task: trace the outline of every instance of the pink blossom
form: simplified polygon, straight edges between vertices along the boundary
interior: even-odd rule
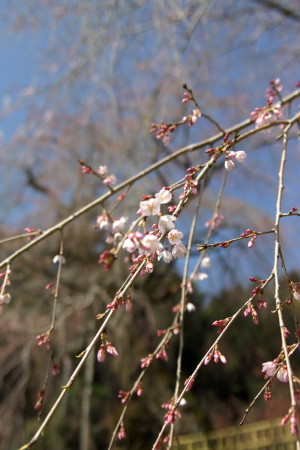
[[[297,422],[297,418],[295,413],[292,413],[290,419],[290,430],[292,435],[296,435],[297,433],[298,427]]]
[[[171,409],[173,410],[169,410],[164,417],[164,421],[165,425],[173,424],[178,416],[180,418],[181,416],[178,410],[176,409]]]
[[[143,216],[156,215],[160,212],[160,200],[157,198],[150,198],[149,200],[145,200],[140,202],[140,208],[138,211],[138,213],[142,214]]]
[[[156,355],[156,359],[160,359],[163,360],[168,361],[168,354],[167,354],[165,346],[163,345],[161,349]]]
[[[119,390],[118,394],[118,398],[121,398],[121,402],[122,404],[126,403],[130,394],[130,392],[126,391]]]
[[[187,251],[186,247],[182,244],[181,243],[179,244],[175,244],[173,247],[172,252],[172,256],[175,258],[183,258]]]
[[[190,376],[190,377],[187,378],[184,383],[184,386],[186,386],[186,392],[188,392],[192,387],[194,383],[195,379]]]
[[[277,368],[277,364],[273,361],[269,361],[262,364],[263,367],[261,371],[266,373],[266,376],[271,377],[275,374]]]
[[[125,303],[125,308],[126,312],[131,312],[132,308],[132,299],[130,295],[128,295]]]
[[[122,246],[125,249],[130,253],[133,253],[138,247],[139,243],[143,236],[142,233],[138,232],[130,232],[124,242]]]
[[[181,242],[181,238],[183,237],[183,233],[176,229],[172,229],[168,234],[167,237],[171,245],[180,244]]]
[[[174,229],[175,226],[174,223],[176,221],[176,217],[172,215],[164,215],[160,217],[158,224],[158,228],[160,232],[160,233],[164,234],[168,231]]]
[[[110,354],[115,357],[118,357],[119,356],[117,351],[115,347],[109,342],[107,340],[106,345],[106,351]]]
[[[140,397],[143,395],[143,390],[142,385],[140,382],[136,388],[136,394],[139,398]]]
[[[98,362],[103,362],[105,359],[105,346],[103,343],[100,347],[99,351],[98,349],[97,358]]]
[[[103,180],[103,184],[106,185],[110,185],[115,184],[117,180],[115,176],[115,175],[111,174],[113,175],[110,175],[106,176]]]
[[[144,368],[150,367],[149,366],[151,363],[153,359],[153,355],[149,355],[146,357],[141,359],[141,366],[142,370]]]
[[[126,439],[127,436],[126,435],[125,429],[123,425],[122,425],[118,433],[118,438],[119,440]]]
[[[147,263],[145,267],[145,271],[148,273],[152,273],[154,269],[154,265],[152,261],[151,261],[147,262]]]
[[[166,135],[165,133],[162,139],[162,141],[165,147],[168,147],[170,144],[170,136],[167,132]]]
[[[294,299],[298,302],[300,302],[300,292],[299,292],[295,289],[294,288],[293,293]]]

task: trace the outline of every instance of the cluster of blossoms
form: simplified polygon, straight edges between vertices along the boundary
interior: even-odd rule
[[[92,174],[96,175],[102,179],[104,185],[109,186],[113,185],[115,184],[117,180],[115,176],[115,175],[112,174],[108,175],[107,170],[107,166],[105,165],[100,165],[97,171],[96,171],[91,167],[86,164],[84,160],[78,160],[81,165],[81,170],[83,174]]]
[[[287,368],[285,365],[281,365],[278,371],[277,368],[278,370],[279,365],[278,360],[273,360],[275,361],[269,361],[262,364],[263,368],[262,367],[262,372],[265,373],[265,378],[271,377],[275,375],[276,371],[278,373],[276,375],[279,381],[284,382],[288,382],[288,373]]]
[[[246,152],[244,151],[226,151],[225,168],[228,172],[232,170],[235,166],[235,164],[233,160],[231,159],[235,159],[239,162],[244,162],[247,156]]]
[[[222,145],[216,148],[210,148],[205,151],[209,156],[213,156],[216,158],[218,154],[222,153],[226,155],[225,159],[225,163],[224,165],[226,170],[229,172],[235,167],[235,163],[234,163],[233,159],[241,163],[244,162],[247,157],[247,155],[245,151],[238,151],[226,150],[227,147],[228,149],[228,145],[233,145],[235,141],[235,138],[228,141],[229,139],[229,133],[225,133],[227,134],[224,136]]]
[[[214,363],[218,363],[220,361],[224,364],[228,363],[224,355],[218,350],[218,346],[216,345],[212,351],[206,356],[204,363],[204,365],[208,365],[211,360],[213,357]]]
[[[224,217],[221,213],[217,212],[218,213],[214,213],[212,218],[208,221],[205,224],[206,227],[210,227],[211,231],[215,231],[216,228],[220,227],[224,219]]]
[[[258,314],[251,301],[249,301],[245,310],[244,311],[244,317],[246,317],[250,314],[252,317],[252,321],[253,319],[254,324],[259,325]]]
[[[122,239],[123,235],[122,233],[128,218],[123,216],[119,218],[115,219],[111,217],[111,216],[107,214],[106,210],[103,210],[102,214],[97,217],[96,222],[95,228],[108,231],[108,234],[106,240],[107,243],[115,243]]]
[[[36,339],[38,346],[45,346],[47,349],[48,351],[51,347],[51,338],[49,330],[48,332],[39,335],[34,339]]]
[[[187,123],[190,126],[194,125],[201,116],[201,111],[197,105],[193,97],[190,93],[186,92],[184,94],[184,98],[182,99],[182,103],[185,103],[189,101],[194,101],[197,107],[193,109],[191,113],[185,116],[178,122],[170,124],[166,124],[163,120],[160,124],[152,123],[149,132],[152,133],[156,133],[156,138],[161,139],[163,143],[166,147],[170,145],[170,133],[174,132],[178,125],[182,125]]]
[[[183,117],[182,120],[183,123],[188,123],[189,127],[190,126],[194,125],[201,116],[201,112],[199,108],[194,108],[196,109],[193,109],[191,114],[188,115]]]
[[[105,334],[103,333],[101,337],[102,339],[102,343],[97,353],[97,358],[98,362],[102,362],[105,360],[106,352],[111,355],[115,357],[118,357],[118,353],[116,349],[107,339]]]
[[[180,200],[184,200],[185,199],[192,193],[193,195],[197,195],[197,193],[198,181],[193,179],[192,176],[195,169],[196,168],[192,168],[188,169],[188,173],[189,172],[185,177],[185,181],[183,193],[179,195]]]
[[[223,331],[231,320],[231,317],[230,317],[223,319],[214,321],[212,324],[214,326],[215,326],[219,327],[218,331],[217,331],[219,335],[222,331]]]
[[[170,133],[174,132],[177,126],[176,124],[167,125],[163,120],[160,125],[152,122],[151,126],[150,133],[156,133],[156,138],[158,139],[162,139],[163,143],[166,147],[170,145]]]
[[[129,233],[123,244],[123,248],[132,254],[137,251],[139,255],[132,261],[135,263],[142,261],[144,257],[153,257],[158,256],[159,259],[163,258],[163,259],[167,264],[174,258],[182,258],[186,252],[186,247],[182,244],[181,239],[183,237],[183,233],[176,229],[175,226],[176,217],[170,214],[162,215],[160,211],[161,209],[161,205],[169,203],[172,199],[172,194],[168,188],[162,188],[154,197],[148,198],[144,198],[140,203],[137,213],[145,217],[156,215],[160,217],[157,225],[154,225],[154,230],[147,234],[144,234],[139,231]],[[166,234],[169,242],[172,247],[172,251],[169,251],[168,247],[164,248],[159,239]],[[151,272],[153,263],[150,260],[148,268],[146,265],[146,271]]]
[[[283,117],[283,108],[280,99],[280,92],[282,91],[283,87],[281,83],[279,78],[274,81],[271,81],[270,84],[271,87],[266,91],[267,104],[265,107],[259,108],[255,108],[253,112],[251,112],[251,119],[256,123],[256,127],[258,128],[273,122]],[[273,103],[277,96],[280,100],[275,104]]]
[[[252,236],[248,243],[248,247],[251,248],[254,246],[255,240],[257,237],[257,236],[256,232],[250,229],[247,229],[245,232],[240,235],[240,237],[244,238]]]

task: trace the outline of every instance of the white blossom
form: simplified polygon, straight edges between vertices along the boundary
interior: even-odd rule
[[[160,217],[158,224],[158,228],[160,232],[160,233],[164,234],[168,231],[174,229],[175,226],[173,222],[177,221],[176,220],[176,217],[172,215],[164,215]]]
[[[53,263],[55,264],[59,263],[61,264],[65,264],[66,262],[65,257],[62,255],[57,254],[57,256],[56,254],[53,258]]]
[[[279,381],[284,382],[288,382],[288,372],[286,368],[287,367],[281,367],[277,373],[277,377]]]
[[[160,212],[160,203],[159,199],[155,198],[150,198],[149,200],[141,201],[140,204],[140,208],[137,213],[141,213],[143,216],[156,215]]]
[[[174,245],[172,250],[172,254],[174,258],[183,258],[187,251],[186,247],[181,243],[180,244],[176,244]]]
[[[198,280],[201,281],[202,281],[208,278],[208,277],[207,273],[203,272],[200,272],[197,277]]]
[[[114,221],[112,225],[112,229],[114,233],[123,231],[126,221],[127,223],[128,218],[122,216],[122,217]]]
[[[238,162],[244,162],[247,157],[247,155],[245,151],[237,151],[235,157],[236,158]]]
[[[98,227],[102,230],[108,230],[110,226],[110,221],[108,216],[105,211],[102,214],[97,217],[96,222]]]
[[[262,367],[262,372],[265,372],[267,376],[271,377],[275,374],[277,366],[273,361],[269,361],[262,364],[263,368]]]
[[[183,233],[176,229],[174,229],[170,231],[167,236],[169,241],[171,245],[180,244],[181,242],[181,238],[183,237]]]
[[[163,245],[159,242],[157,237],[154,235],[148,234],[143,237],[143,238],[140,243],[140,247],[139,247],[141,252],[145,252],[146,254],[150,255],[156,252],[161,252]]]
[[[205,256],[202,260],[201,265],[201,267],[205,268],[209,268],[210,266],[210,260],[209,256]]]
[[[196,307],[193,303],[189,302],[188,302],[186,306],[187,311],[190,312],[194,312],[196,309]]]
[[[225,162],[225,168],[228,172],[232,170],[235,166],[234,162],[230,159],[226,159]]]
[[[172,253],[167,250],[163,250],[165,251],[162,251],[158,257],[159,261],[162,257],[165,263],[170,263],[173,258]]]
[[[155,194],[156,199],[158,200],[160,204],[164,204],[169,203],[172,199],[172,194],[168,189],[164,188],[162,188],[159,192]]]

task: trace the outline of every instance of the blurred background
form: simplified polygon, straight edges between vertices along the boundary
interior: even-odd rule
[[[77,159],[82,159],[95,168],[103,164],[122,181],[182,146],[205,139],[219,130],[203,117],[192,127],[182,127],[173,134],[168,148],[149,131],[152,122],[175,122],[191,112],[191,104],[182,104],[184,82],[191,87],[202,110],[225,128],[249,117],[254,108],[266,104],[265,91],[270,81],[279,77],[284,87],[283,96],[294,90],[299,78],[300,39],[300,0],[245,0],[181,0],[42,0],[5,0],[0,5],[1,31],[0,51],[2,58],[0,88],[0,149],[1,239],[20,233],[27,227],[46,229],[103,193],[105,189],[96,177],[83,175]],[[116,395],[119,389],[129,390],[139,371],[139,359],[150,353],[157,343],[156,330],[169,326],[169,312],[180,299],[180,264],[162,265],[149,277],[138,282],[132,293],[134,304],[132,315],[115,315],[108,335],[122,356],[99,366],[94,353],[40,442],[35,446],[39,449],[104,449],[122,407]],[[55,281],[56,271],[51,259],[59,251],[59,236],[55,235],[16,260],[12,267],[11,302],[1,315],[0,389],[1,449],[13,449],[25,442],[37,427],[37,414],[34,407],[47,370],[47,350],[36,345],[35,336],[48,330],[52,308],[52,295],[44,286]],[[75,355],[83,350],[97,329],[96,314],[103,311],[128,271],[121,261],[117,261],[112,272],[105,273],[97,264],[99,253],[106,248],[104,233],[93,228],[101,209],[96,208],[68,227],[64,237],[67,263],[63,269],[57,325],[53,342],[55,357],[61,373],[49,380],[44,406],[45,413],[76,365]],[[228,334],[221,349],[230,363],[219,370],[207,366],[187,398],[188,403],[177,433],[203,431],[235,424],[262,384],[261,363],[276,357],[280,349],[276,318],[266,311],[258,328],[246,318]],[[267,278],[273,266],[273,237],[265,236],[250,251],[244,242],[224,251],[211,252],[211,265],[207,280],[196,283],[191,299],[197,310],[188,316],[183,373],[189,375],[217,334],[210,325],[213,321],[230,315],[249,297],[252,289],[247,277]],[[221,207],[225,219],[215,235],[215,242],[238,236],[248,228],[263,232],[273,227],[281,145],[276,130],[259,134],[238,149],[248,152],[247,163],[238,166],[228,178]],[[172,396],[177,344],[169,347],[169,362],[156,361],[145,380],[144,397],[132,400],[126,421],[127,440],[118,442],[115,447],[139,449],[156,438],[164,413],[160,406]],[[151,194],[183,177],[187,168],[205,161],[205,155],[194,152],[172,163],[134,185],[117,213],[134,219],[141,195]],[[299,142],[295,133],[291,135],[287,168],[284,207],[288,212],[299,200]],[[222,181],[223,166],[218,166],[209,180],[194,244],[203,242]],[[288,271],[297,279],[299,238],[296,217],[284,225],[282,236]],[[272,407],[260,400],[249,420],[285,415],[289,405],[286,390],[279,386]],[[2,259],[22,244],[18,241],[3,243],[0,248]],[[193,210],[193,204],[180,219],[178,228],[187,231]],[[283,295],[287,295],[287,286],[283,285]]]

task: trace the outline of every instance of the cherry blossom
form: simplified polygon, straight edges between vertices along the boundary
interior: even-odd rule
[[[107,166],[105,165],[100,165],[98,169],[98,173],[101,175],[106,175],[107,171]]]
[[[159,261],[162,257],[165,263],[169,263],[171,262],[173,258],[172,253],[167,250],[163,250],[165,251],[162,251],[158,257]]]
[[[158,228],[160,232],[160,233],[164,234],[168,231],[174,229],[175,226],[174,223],[176,221],[176,217],[172,215],[164,215],[160,217],[158,224]]]
[[[66,264],[66,261],[64,256],[62,255],[58,255],[58,254],[54,256],[52,261],[53,261],[54,264]]]
[[[172,256],[175,258],[179,258],[179,259],[184,257],[184,256],[187,252],[187,250],[183,243],[179,243],[181,244],[175,244],[173,247],[172,252]]]
[[[127,223],[128,218],[122,216],[122,217],[113,221],[112,228],[113,232],[115,233],[123,231],[126,221]]]
[[[247,157],[247,155],[245,151],[236,151],[238,152],[232,151],[227,151],[226,153],[225,168],[228,172],[232,170],[235,166],[235,163],[229,158],[234,158],[239,162],[241,163],[244,162]]]
[[[277,377],[279,381],[287,383],[288,381],[288,372],[286,367],[285,366],[281,366],[277,374]]]
[[[102,214],[97,217],[96,222],[98,228],[102,230],[108,230],[110,227],[111,223],[109,218],[105,210],[104,212],[103,210]]]
[[[205,268],[209,268],[210,266],[210,260],[209,256],[205,256],[202,260],[201,265],[201,267]]]
[[[271,377],[275,374],[277,368],[277,364],[273,361],[269,361],[262,364],[263,368],[262,367],[262,372],[265,372],[266,376]]]
[[[157,215],[160,211],[160,200],[157,198],[150,198],[149,200],[145,200],[140,202],[140,208],[137,213],[140,214],[144,215],[142,216]]]
[[[130,232],[124,242],[122,246],[125,249],[130,253],[132,253],[136,250],[137,250],[139,243],[141,240],[143,236],[142,233],[138,232]]]
[[[202,281],[208,278],[208,274],[204,272],[200,272],[197,276],[196,278],[198,281]]]
[[[103,184],[108,186],[116,183],[117,179],[116,179],[115,175],[112,174],[107,176],[103,179]]]
[[[118,438],[119,440],[126,439],[127,435],[126,437],[126,433],[125,430],[124,425],[121,425],[120,429],[118,433]]]
[[[140,250],[144,252],[149,255],[158,252],[160,253],[163,248],[163,246],[155,235],[154,235],[149,234],[145,235],[141,241],[140,246]]]
[[[232,170],[233,170],[234,166],[235,168],[235,163],[230,159],[226,159],[225,162],[225,168],[228,172]]]
[[[160,204],[164,204],[169,203],[172,199],[172,193],[167,188],[163,187],[159,192],[155,194],[155,198],[159,201]]]
[[[11,299],[11,295],[8,293],[4,293],[0,295],[0,306],[4,305],[2,304],[6,304],[10,303]]]
[[[171,245],[180,244],[181,244],[181,238],[183,237],[183,233],[176,229],[172,229],[168,234],[167,237]]]

